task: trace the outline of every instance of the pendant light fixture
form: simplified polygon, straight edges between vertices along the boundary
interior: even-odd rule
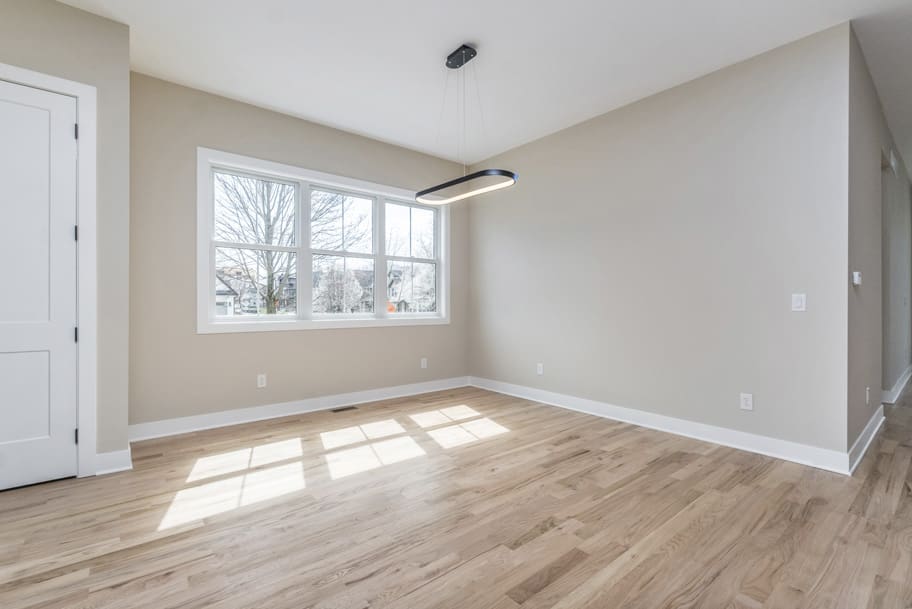
[[[463,162],[463,176],[448,181],[417,192],[415,197],[417,202],[434,205],[442,205],[512,186],[516,183],[518,176],[515,172],[503,169],[484,169],[467,175],[465,162],[466,116],[466,79],[464,66],[477,55],[476,49],[464,43],[446,58],[446,67],[457,72],[457,90],[457,104],[461,80],[462,113],[461,135]]]

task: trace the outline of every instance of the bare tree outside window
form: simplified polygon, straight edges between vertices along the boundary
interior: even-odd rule
[[[296,186],[289,184],[225,172],[214,172],[215,240],[245,247],[218,247],[216,253],[216,266],[217,288],[224,286],[232,302],[230,314],[269,314],[294,313],[296,309],[296,257],[293,252],[274,249],[262,249],[262,245],[290,249],[295,247],[296,201]]]
[[[351,256],[350,254],[373,255],[373,199],[315,189],[311,192],[311,247],[321,254],[315,253],[313,260],[313,312],[320,314],[353,314],[373,312],[374,267],[372,259]],[[325,255],[321,252],[332,252],[340,255]]]

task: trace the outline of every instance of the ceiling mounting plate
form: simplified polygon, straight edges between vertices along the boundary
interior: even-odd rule
[[[477,55],[477,50],[467,44],[463,44],[449,55],[446,60],[446,66],[451,69],[456,69],[460,68],[467,63]]]

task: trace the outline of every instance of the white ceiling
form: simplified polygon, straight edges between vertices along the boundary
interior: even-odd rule
[[[131,26],[131,64],[137,71],[446,158],[477,161],[846,20],[860,18],[859,33],[905,157],[912,158],[912,4],[907,0],[567,0],[531,3],[527,0],[259,0],[61,0],[67,3]],[[445,56],[463,42],[475,43],[480,55],[469,64],[467,155],[458,151],[455,73],[451,73],[444,106]],[[477,110],[480,97],[483,117]]]

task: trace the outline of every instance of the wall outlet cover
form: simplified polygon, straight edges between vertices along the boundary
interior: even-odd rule
[[[753,398],[752,394],[748,393],[740,393],[740,409],[744,410],[753,411]]]
[[[802,312],[807,310],[807,298],[806,294],[802,293],[793,293],[791,296],[791,311]]]

